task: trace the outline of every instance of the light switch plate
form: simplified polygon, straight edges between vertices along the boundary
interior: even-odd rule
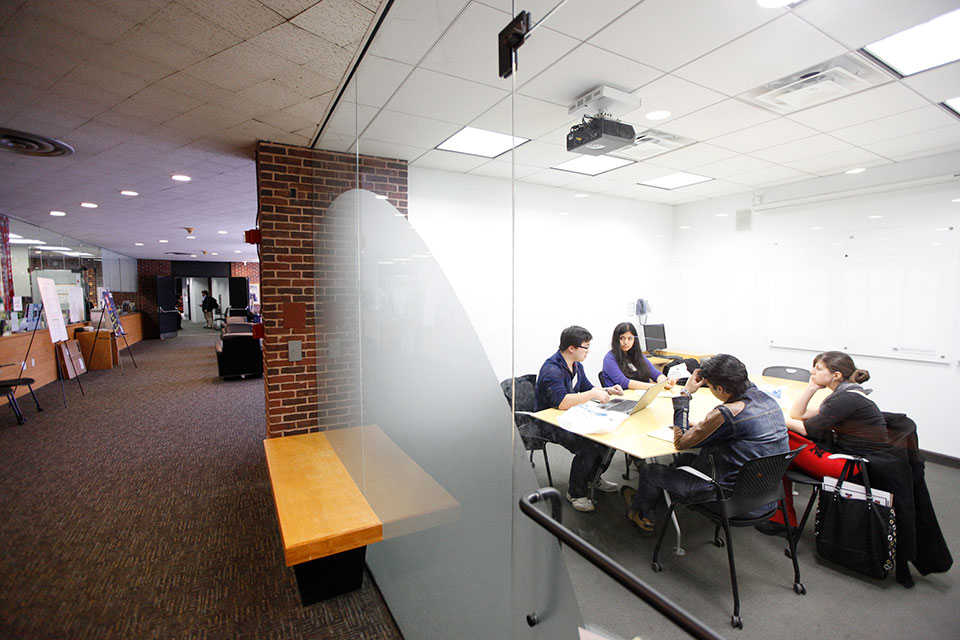
[[[298,340],[290,340],[288,343],[288,360],[292,362],[300,361],[302,358],[302,341]]]

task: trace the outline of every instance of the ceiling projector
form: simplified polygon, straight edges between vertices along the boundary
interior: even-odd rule
[[[634,144],[636,136],[633,126],[625,123],[598,115],[593,117],[584,116],[583,122],[572,127],[566,138],[566,147],[568,152],[599,156]]]

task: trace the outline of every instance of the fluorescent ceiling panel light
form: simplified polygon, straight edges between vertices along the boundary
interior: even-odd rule
[[[470,127],[465,127],[436,147],[441,150],[493,158],[528,141],[528,139]]]
[[[640,185],[654,187],[662,189],[671,190],[712,180],[713,178],[685,172],[678,172],[643,182],[639,182]]]
[[[866,46],[863,49],[902,75],[907,76],[960,59],[960,8]]]
[[[218,252],[212,252],[212,254],[210,255],[217,256],[220,254]]]
[[[20,235],[15,233],[9,233],[8,236],[8,238],[13,239],[18,239],[24,237]]]
[[[845,173],[851,175],[853,175],[861,173],[867,170],[865,169],[867,168],[859,167],[858,168],[854,168],[846,171]]]
[[[144,246],[144,243],[140,242],[135,242],[135,246]]]
[[[11,234],[9,241],[10,244],[35,245],[41,245],[46,244],[45,241],[40,240],[36,239],[25,239],[21,237],[15,238],[14,239]]]
[[[216,233],[223,235],[228,234],[228,231],[222,230],[218,230],[218,232]]]
[[[168,240],[164,239],[161,239],[157,241],[160,243],[168,243]]]
[[[235,249],[234,253],[238,254],[242,252],[240,250],[236,250]]]
[[[44,245],[37,248],[45,251],[54,251],[58,252],[63,251],[69,251],[73,250],[69,247],[63,246],[52,246]]]
[[[584,155],[552,167],[554,169],[573,172],[593,176],[634,163],[635,161],[603,155],[597,156],[590,156]]]
[[[949,108],[953,111],[958,115],[960,115],[960,96],[949,99],[950,100],[945,100],[943,104]]]
[[[88,202],[83,202],[79,204],[81,207],[93,209],[98,207],[98,205],[94,203]]]
[[[186,236],[186,239],[192,239],[190,240],[196,239],[196,236],[190,235]]]

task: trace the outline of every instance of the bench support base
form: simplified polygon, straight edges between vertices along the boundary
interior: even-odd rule
[[[294,569],[298,583],[302,604],[306,606],[359,589],[362,585],[365,555],[365,546],[295,565]]]

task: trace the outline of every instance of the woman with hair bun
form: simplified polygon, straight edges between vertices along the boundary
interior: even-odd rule
[[[795,457],[790,467],[816,478],[827,476],[838,477],[842,471],[844,459],[831,460],[827,457],[833,453],[864,455],[886,450],[888,441],[886,423],[878,406],[868,398],[867,393],[860,385],[871,377],[867,371],[857,368],[849,355],[838,351],[828,351],[815,356],[809,384],[793,404],[786,422],[791,451],[806,444],[806,449]],[[779,512],[769,522],[755,527],[760,531],[771,535],[786,531]],[[797,525],[792,502],[792,484],[784,477],[785,503],[792,527]],[[822,388],[829,388],[832,392],[817,408],[807,406],[814,394]]]

